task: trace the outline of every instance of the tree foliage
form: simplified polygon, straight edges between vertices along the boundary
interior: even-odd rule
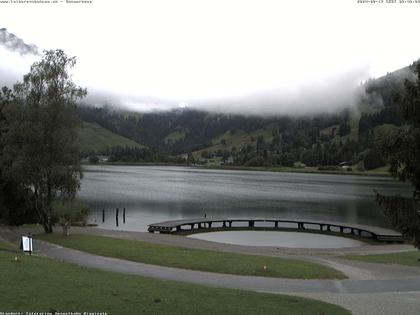
[[[13,180],[24,190],[28,191],[32,210],[36,213],[39,221],[43,226],[46,232],[52,232],[52,227],[56,219],[53,212],[52,203],[58,198],[65,198],[72,199],[79,187],[79,181],[81,177],[80,156],[76,141],[77,136],[75,128],[79,122],[76,110],[76,102],[86,95],[86,90],[76,86],[68,72],[77,63],[74,57],[70,58],[61,50],[45,51],[42,60],[33,64],[29,73],[24,76],[23,81],[14,86],[13,100],[2,110],[5,121],[2,136],[3,147],[1,153],[3,176]]]
[[[1,163],[1,149],[0,151],[0,221],[10,224],[15,225],[31,222],[35,222],[36,218],[33,214],[28,199],[29,191],[20,185],[15,178],[6,176],[5,169]],[[3,87],[0,91],[0,148],[5,147],[4,136],[7,132],[8,128],[7,128],[5,112],[7,107],[11,105],[15,100],[15,98],[12,90],[8,89],[7,87]]]
[[[403,91],[396,95],[396,99],[400,106],[401,112],[407,124],[405,127],[397,130],[382,143],[382,149],[390,164],[390,171],[393,177],[401,181],[409,181],[413,187],[413,194],[412,198],[404,198],[400,196],[385,196],[378,194],[377,199],[385,208],[385,213],[390,219],[391,223],[407,237],[412,240],[417,248],[420,248],[420,61],[414,65],[414,70],[416,74],[416,80],[405,80]]]

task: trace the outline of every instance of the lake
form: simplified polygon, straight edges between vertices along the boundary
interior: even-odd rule
[[[103,228],[139,231],[146,231],[148,224],[169,220],[203,217],[205,213],[209,217],[256,217],[324,220],[389,227],[375,198],[375,189],[385,194],[393,194],[410,195],[410,186],[385,177],[319,174],[221,170],[213,170],[197,168],[162,166],[123,166],[93,165],[84,167],[84,176],[78,197],[94,206],[89,216],[89,223],[94,223]],[[119,227],[116,227],[115,214],[116,207],[120,209]],[[122,223],[122,208],[126,208],[126,224]],[[102,208],[106,212],[104,224],[102,222]]]

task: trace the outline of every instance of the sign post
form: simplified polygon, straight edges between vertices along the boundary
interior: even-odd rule
[[[20,245],[20,249],[21,249],[25,252],[29,252],[30,256],[32,253],[33,249],[32,234],[31,236],[30,232],[28,236],[22,236]]]

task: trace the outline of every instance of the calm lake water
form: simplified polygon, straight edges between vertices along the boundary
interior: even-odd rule
[[[390,178],[340,175],[285,173],[246,171],[210,170],[196,168],[152,166],[86,166],[79,197],[93,205],[89,218],[90,223],[95,223],[104,228],[139,231],[146,231],[148,224],[169,220],[203,217],[206,212],[208,217],[256,217],[324,220],[389,227],[380,209],[375,201],[374,194],[375,189],[385,194],[410,194],[409,186],[396,182]],[[120,208],[119,228],[115,226],[115,208]],[[126,207],[126,224],[122,223],[122,210]],[[106,210],[105,223],[102,223],[102,209]]]

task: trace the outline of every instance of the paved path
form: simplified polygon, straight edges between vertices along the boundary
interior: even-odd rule
[[[34,248],[38,248],[37,253],[60,260],[88,267],[96,268],[104,270],[145,276],[155,278],[216,286],[249,290],[271,292],[306,292],[355,293],[400,292],[416,291],[420,291],[420,277],[411,278],[376,280],[304,280],[232,275],[198,271],[145,264],[91,254],[53,244],[38,240],[34,240]]]
[[[374,315],[399,314],[416,315],[420,314],[420,268],[400,266],[391,266],[358,262],[351,262],[338,259],[332,255],[323,255],[319,254],[313,257],[301,256],[309,259],[318,261],[344,271],[351,278],[344,280],[299,280],[244,276],[221,274],[188,270],[144,264],[90,254],[41,241],[35,240],[34,247],[38,249],[38,253],[53,258],[87,267],[97,268],[103,270],[143,276],[161,279],[186,282],[210,286],[230,288],[272,293],[282,293],[310,297],[340,305],[350,310],[355,314],[370,314]],[[133,234],[108,231],[102,235],[113,236],[117,235],[122,238],[132,238]],[[9,240],[17,236],[13,232],[0,229],[0,235]],[[101,234],[97,229],[90,230],[80,229],[80,233],[90,233]],[[266,252],[265,254],[277,256],[282,254],[277,252]],[[404,247],[395,247],[390,250],[408,250]],[[162,242],[163,238],[158,238],[152,240]],[[245,252],[246,247],[240,246]],[[294,254],[300,257],[301,253]],[[238,251],[237,247],[231,248]],[[142,235],[138,238],[146,237]],[[286,256],[291,256],[290,252]]]

